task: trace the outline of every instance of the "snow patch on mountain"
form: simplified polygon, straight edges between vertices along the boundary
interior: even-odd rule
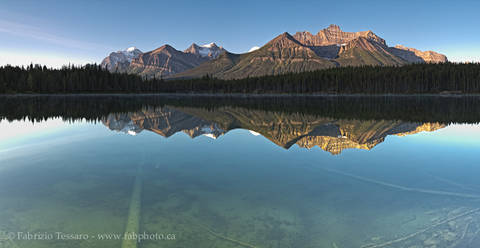
[[[125,50],[116,52],[122,54],[126,57],[125,58],[121,58],[123,59],[129,62],[130,62],[136,57],[142,53],[140,50],[135,47],[130,47]]]
[[[261,135],[261,134],[252,130],[249,130],[249,131],[252,135],[257,136]]]
[[[216,139],[218,138],[213,135],[215,134],[203,134],[203,136],[210,138],[215,140]]]
[[[183,52],[195,54],[205,58],[209,58],[214,59],[218,57],[221,53],[225,51],[226,50],[222,48],[224,47],[219,47],[214,43],[213,42],[208,44],[202,45],[200,46],[194,43],[188,48]]]
[[[202,133],[202,135],[213,139],[216,139],[226,131],[216,125],[215,123],[213,126],[206,125],[204,126],[200,129],[200,133]]]
[[[138,48],[135,47],[130,47],[125,50],[128,52],[132,52]]]
[[[130,47],[126,49],[121,51],[113,52],[101,62],[101,66],[108,69],[109,70],[114,71],[119,69],[123,69],[128,66],[133,59],[141,55],[142,53],[140,50],[135,47]]]
[[[211,47],[216,46],[216,44],[212,42],[213,43],[206,44],[201,46],[201,47],[208,48],[213,48]]]
[[[218,47],[215,43],[208,43],[210,44],[203,45],[199,47],[199,51],[200,56],[204,57],[208,57],[217,58],[223,50],[223,49]]]
[[[252,52],[257,50],[261,48],[257,46],[255,46],[251,48],[248,52]]]
[[[143,131],[143,129],[135,124],[132,120],[127,118],[126,116],[122,116],[121,118],[117,119],[115,115],[109,115],[106,120],[103,121],[110,129],[122,133],[134,136]]]

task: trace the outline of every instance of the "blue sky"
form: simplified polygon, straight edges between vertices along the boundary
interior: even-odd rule
[[[477,14],[480,9],[480,1],[347,1],[290,1],[277,0],[207,1],[89,1],[57,1],[1,0],[0,5],[0,64],[27,64],[31,62],[57,66],[71,62],[77,64],[92,62],[99,62],[112,51],[122,50],[133,45],[144,51],[149,51],[167,43],[182,51],[194,42],[200,44],[215,42],[232,52],[239,53],[248,51],[252,46],[260,46],[283,32],[309,31],[315,33],[333,23],[340,25],[344,31],[372,30],[386,40],[390,46],[400,44],[423,50],[434,50],[445,54],[453,61],[480,61],[480,19]]]

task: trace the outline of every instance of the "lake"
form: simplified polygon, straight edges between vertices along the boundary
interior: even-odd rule
[[[478,162],[480,146],[480,97],[409,97],[405,96],[349,97],[271,97],[159,96],[152,95],[134,96],[109,95],[105,96],[0,96],[0,247],[123,247],[165,247],[170,248],[223,247],[295,247],[358,248],[480,247],[480,166]]]

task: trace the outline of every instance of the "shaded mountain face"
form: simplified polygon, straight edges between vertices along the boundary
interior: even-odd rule
[[[152,51],[144,53],[133,47],[123,51],[113,52],[101,62],[101,66],[113,72],[124,72],[137,74],[149,78],[155,77],[159,78],[178,73],[195,67],[206,61],[218,58],[220,54],[226,52],[225,48],[217,46],[214,42],[206,45],[199,46],[194,43],[187,49],[183,52],[177,50],[169,45],[165,45]]]
[[[340,66],[350,66],[373,65],[378,65],[382,66],[391,65],[396,65],[394,66],[403,65],[409,63],[409,62],[391,53],[388,47],[382,43],[377,42],[368,38],[363,37],[359,37],[352,40],[345,44],[341,44],[339,51],[338,56],[335,60],[339,63]]]
[[[243,108],[227,107],[212,111],[200,108],[170,107],[164,107],[123,114],[111,114],[102,121],[109,129],[127,133],[133,135],[144,130],[148,130],[165,137],[169,137],[178,132],[183,132],[193,138],[203,135],[215,139],[231,130],[239,128],[249,130],[256,135],[260,134],[278,146],[288,149],[294,145],[309,149],[318,147],[334,155],[339,154],[346,149],[364,149],[369,150],[383,142],[388,135],[408,135],[426,131],[435,131],[446,126],[438,123],[426,123],[385,120],[372,120],[368,121],[355,120],[335,119],[295,113],[291,114],[258,110],[251,110]]]
[[[447,58],[443,55],[431,51],[425,52],[401,46],[393,47],[388,47],[386,41],[371,31],[351,32],[343,32],[338,25],[330,25],[328,28],[321,30],[315,35],[308,32],[298,32],[292,36],[287,33],[280,35],[259,49],[240,55],[229,54],[205,63],[200,66],[172,76],[170,78],[190,78],[201,77],[208,74],[218,78],[233,79],[256,76],[273,75],[296,72],[310,71],[334,67],[347,66],[375,65],[384,66],[398,66],[413,63],[431,63],[446,62]]]
[[[184,49],[184,53],[188,53],[196,55],[200,57],[203,57],[211,59],[216,59],[222,53],[227,51],[222,47],[218,47],[215,43],[212,43],[200,46],[194,43],[190,46],[190,47],[185,50]]]
[[[401,58],[411,63],[421,63],[425,62],[430,63],[436,63],[447,62],[448,60],[446,56],[432,51],[424,51],[424,52],[413,48],[409,48],[401,45],[396,45],[395,47],[391,48],[390,49],[392,53]]]
[[[155,77],[159,78],[178,73],[195,67],[208,60],[208,57],[203,57],[190,53],[186,53],[179,51],[169,45],[165,45],[161,47],[149,52],[144,53],[131,61],[128,70],[129,73],[134,73],[148,78]]]
[[[102,68],[105,68],[113,72],[126,72],[132,60],[142,54],[140,50],[135,47],[130,47],[125,50],[109,53],[111,54],[104,59],[103,59],[101,63]]]

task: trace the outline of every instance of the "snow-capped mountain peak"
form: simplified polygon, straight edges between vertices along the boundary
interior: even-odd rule
[[[133,47],[130,47],[125,50],[128,52],[132,52],[137,49],[134,45]]]
[[[201,47],[210,48],[214,47],[218,47],[216,43],[215,45],[215,42],[213,42],[208,44],[202,45],[201,46]]]
[[[195,54],[201,57],[213,59],[217,58],[221,53],[225,51],[224,47],[219,47],[213,42],[208,44],[202,45],[200,46],[194,43],[188,48],[183,52],[188,53]]]
[[[129,62],[130,62],[136,57],[142,53],[140,50],[135,47],[130,47],[125,50],[121,51],[118,52],[121,53],[124,55],[125,55],[125,59]]]
[[[217,46],[213,41],[212,43],[206,44],[201,46],[201,47],[208,48],[217,47]]]
[[[102,61],[101,66],[111,71],[117,71],[121,72],[125,71],[128,66],[133,59],[141,55],[142,53],[140,50],[133,46],[121,51],[113,52],[107,57]]]

